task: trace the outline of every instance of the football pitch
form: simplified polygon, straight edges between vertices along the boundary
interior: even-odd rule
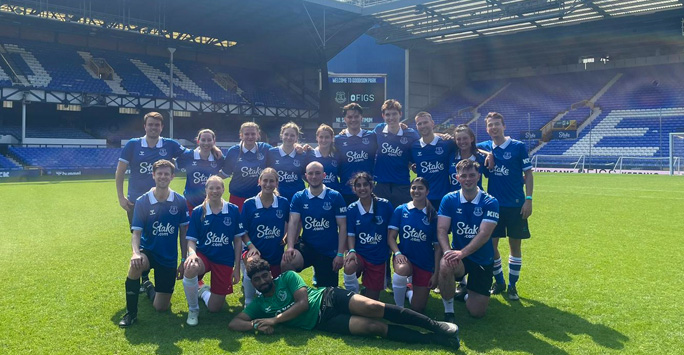
[[[680,353],[684,347],[683,296],[684,280],[680,269],[684,256],[684,178],[664,176],[595,175],[539,173],[535,175],[534,211],[529,223],[533,238],[523,243],[523,266],[518,288],[522,300],[514,303],[501,296],[493,296],[485,319],[470,319],[463,304],[456,304],[457,322],[461,329],[462,353],[598,354],[603,353]],[[113,179],[0,184],[0,268],[4,277],[0,303],[0,354],[30,353],[156,353],[160,354],[245,352],[268,354],[394,353],[449,353],[445,349],[430,345],[410,345],[378,339],[343,336],[279,327],[273,336],[228,331],[228,321],[242,309],[242,294],[238,284],[222,312],[210,314],[202,304],[198,327],[186,326],[187,306],[181,282],[177,282],[170,312],[155,313],[149,301],[141,294],[138,324],[123,330],[116,325],[125,311],[124,284],[131,251],[125,212],[118,206]],[[426,314],[440,320],[444,312],[440,296],[433,293]],[[184,178],[176,178],[171,187],[182,194]],[[392,295],[383,293],[382,300],[391,303]],[[501,243],[505,261],[507,243]],[[312,273],[302,273],[308,283]]]

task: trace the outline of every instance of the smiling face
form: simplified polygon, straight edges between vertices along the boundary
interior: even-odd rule
[[[278,176],[274,173],[262,173],[259,179],[259,185],[261,188],[262,193],[272,194],[278,186]]]
[[[255,146],[256,143],[260,137],[259,136],[258,129],[255,127],[244,127],[240,133],[240,138],[245,148],[250,149]]]
[[[434,126],[434,122],[430,116],[423,115],[415,117],[416,127],[422,137],[427,137],[433,134]]]
[[[170,167],[160,167],[153,171],[153,179],[157,188],[163,189],[168,188],[170,183],[174,179],[174,174]]]
[[[202,133],[201,133],[197,142],[199,146],[202,151],[208,151],[212,149],[215,145],[215,139],[214,135],[209,132],[204,132]]]
[[[320,130],[317,134],[316,137],[319,147],[326,149],[330,148],[332,144],[333,140],[333,136],[328,131],[324,130]]]
[[[427,197],[427,195],[429,191],[423,183],[419,181],[415,181],[411,184],[410,189],[410,193],[414,203],[419,202],[424,202]]]
[[[323,166],[319,163],[313,162],[306,166],[306,179],[309,184],[310,188],[317,188],[321,186],[324,178],[325,178],[325,174],[323,170]]]
[[[358,111],[351,109],[350,109],[346,111],[344,119],[345,122],[348,130],[356,132],[360,130],[360,127],[362,119],[362,114]]]
[[[503,138],[505,135],[505,125],[501,119],[495,118],[487,118],[486,121],[487,126],[486,129],[488,133],[492,139],[497,138]]]
[[[219,179],[210,178],[207,182],[205,188],[205,192],[210,201],[216,202],[220,201],[225,191],[224,185],[222,179],[218,178]]]
[[[359,199],[364,199],[370,197],[373,190],[372,183],[364,177],[359,177],[354,180],[352,188],[354,192]]]
[[[464,131],[456,133],[454,139],[458,147],[461,151],[465,150],[470,151],[474,140],[472,138],[467,132]]]
[[[288,128],[283,131],[281,135],[281,139],[283,144],[283,146],[291,147],[296,143],[298,142],[298,132],[293,128]]]
[[[456,177],[460,184],[463,190],[469,192],[476,190],[478,188],[477,184],[480,178],[480,173],[474,168],[461,169],[461,170],[457,172],[457,176]]]
[[[153,117],[148,117],[144,124],[144,129],[147,137],[155,139],[160,136],[163,129],[163,125],[162,120],[157,119]]]
[[[384,120],[387,125],[393,126],[398,125],[401,119],[402,115],[400,111],[393,109],[386,109],[382,114]]]
[[[263,294],[267,294],[273,289],[274,285],[273,278],[271,274],[270,270],[265,270],[256,273],[251,276],[251,282],[255,289]]]

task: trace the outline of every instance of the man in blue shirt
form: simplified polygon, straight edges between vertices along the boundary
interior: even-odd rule
[[[141,273],[155,268],[156,294],[153,301],[153,305],[158,312],[168,310],[176,279],[183,275],[183,264],[187,250],[186,234],[189,221],[186,202],[183,197],[169,188],[169,184],[173,180],[175,166],[170,161],[162,159],[154,163],[152,168],[155,187],[136,200],[132,225],[132,254],[127,278],[125,283],[127,311],[119,323],[119,327],[128,327],[137,321],[138,297]],[[183,260],[177,269],[178,251],[179,244]]]
[[[488,179],[488,192],[498,200],[500,205],[500,220],[492,235],[494,251],[494,276],[496,281],[491,290],[491,294],[499,294],[506,289],[498,246],[499,238],[509,237],[510,252],[509,261],[509,284],[507,292],[510,300],[519,300],[516,286],[522,264],[521,241],[530,237],[527,219],[532,213],[533,176],[531,163],[524,143],[505,136],[505,125],[503,116],[499,113],[490,112],[485,119],[487,130],[491,140],[478,144],[478,147],[493,154],[495,166],[490,172]]]
[[[336,191],[326,187],[322,182],[325,176],[322,164],[314,161],[306,166],[306,178],[310,187],[295,194],[291,203],[287,237],[287,249],[283,256],[282,271],[293,270],[300,271],[313,265],[318,287],[338,286],[338,270],[342,268],[347,244],[346,215],[346,205],[341,195]],[[297,229],[301,221],[302,227],[301,243],[295,246],[299,234]]]
[[[462,186],[460,190],[448,194],[443,198],[439,211],[437,232],[440,245],[444,253],[440,263],[439,280],[439,285],[445,308],[445,319],[454,321],[453,303],[455,291],[455,278],[459,279],[468,274],[466,302],[466,307],[471,315],[478,318],[484,316],[488,305],[490,295],[489,290],[492,283],[493,256],[494,252],[490,237],[498,221],[499,215],[499,207],[496,199],[479,189],[477,184],[480,178],[480,164],[469,159],[463,159],[457,165],[457,178]],[[452,242],[450,246],[448,236],[450,229],[452,234]]]

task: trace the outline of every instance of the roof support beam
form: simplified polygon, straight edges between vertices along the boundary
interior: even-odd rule
[[[584,2],[586,6],[597,12],[597,13],[605,18],[609,18],[611,16],[608,13],[594,3],[593,0],[585,0]],[[684,0],[680,0],[680,2],[684,3]]]

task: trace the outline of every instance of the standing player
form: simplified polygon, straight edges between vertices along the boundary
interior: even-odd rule
[[[478,147],[493,154],[495,165],[488,178],[488,193],[495,197],[499,202],[500,208],[500,220],[492,234],[494,251],[494,271],[495,283],[492,287],[491,294],[499,294],[506,289],[501,263],[501,258],[498,248],[499,238],[509,237],[510,252],[509,261],[509,284],[507,292],[510,300],[519,300],[516,286],[519,276],[522,263],[521,240],[530,238],[527,218],[532,214],[533,177],[531,163],[524,143],[506,136],[504,118],[500,113],[490,112],[485,119],[487,130],[491,140],[478,144]]]
[[[152,165],[154,187],[137,199],[134,208],[131,239],[132,253],[128,274],[125,284],[127,311],[119,323],[119,327],[127,327],[137,322],[138,300],[141,273],[150,269],[155,269],[156,294],[153,300],[154,308],[158,311],[164,311],[169,308],[176,278],[183,274],[183,263],[177,268],[178,252],[177,242],[180,246],[181,255],[185,256],[187,247],[186,238],[187,226],[189,222],[186,202],[184,198],[169,188],[169,184],[173,180],[175,166],[170,161],[162,159]]]
[[[203,203],[194,209],[187,234],[188,244],[188,256],[185,262],[185,271],[183,281],[183,285],[189,308],[187,324],[193,326],[198,324],[199,309],[198,298],[202,298],[210,312],[219,312],[225,302],[225,297],[233,292],[233,285],[240,281],[240,271],[241,237],[245,234],[237,206],[225,201],[222,197],[225,191],[223,179],[215,174],[206,181],[206,197]],[[205,285],[199,290],[198,277],[211,271],[211,286]]]
[[[412,201],[396,208],[389,223],[388,244],[394,255],[394,273],[392,282],[393,286],[395,303],[403,308],[407,290],[408,278],[412,275],[413,283],[413,296],[411,300],[411,308],[418,312],[423,312],[427,303],[430,289],[436,287],[438,283],[439,261],[441,253],[436,234],[436,224],[437,214],[427,197],[430,191],[429,184],[425,178],[417,177],[412,182],[410,188]],[[397,246],[397,237],[399,237],[400,242]]]
[[[363,172],[358,172],[351,180],[353,190],[358,197],[357,201],[347,207],[347,232],[349,249],[344,267],[344,283],[346,289],[359,293],[358,277],[363,273],[363,284],[366,288],[365,296],[375,300],[379,299],[380,291],[384,289],[386,268],[389,252],[387,239],[388,225],[394,209],[387,200],[376,197],[373,193],[374,182],[370,174]]]
[[[290,122],[283,125],[280,132],[282,142],[281,146],[272,148],[269,150],[267,158],[267,166],[274,168],[277,172],[279,177],[279,193],[289,201],[291,200],[294,194],[304,189],[304,184],[303,177],[308,158],[306,153],[298,153],[294,146],[298,141],[300,134],[300,127],[293,122]]]
[[[186,150],[177,160],[178,167],[187,173],[184,195],[190,212],[197,206],[204,202],[206,196],[205,191],[206,180],[213,175],[218,175],[224,161],[219,161],[214,157],[216,138],[215,133],[209,129],[203,129],[198,132],[196,139],[198,146],[195,150]]]
[[[439,284],[445,309],[445,320],[454,322],[454,280],[468,274],[467,292],[465,299],[467,309],[472,316],[480,318],[485,315],[489,300],[492,281],[493,258],[494,252],[490,236],[498,221],[499,214],[498,201],[491,196],[479,189],[477,184],[481,177],[479,163],[465,158],[457,164],[457,177],[460,183],[461,189],[445,196],[440,207],[438,221],[438,239],[441,247],[444,252],[440,263]],[[448,236],[450,229],[453,237],[450,246]]]
[[[480,179],[477,184],[480,189],[482,189],[482,174],[486,172],[484,165],[486,157],[486,153],[479,150],[476,145],[476,138],[474,132],[465,124],[457,125],[454,131],[454,140],[456,144],[455,154],[454,158],[450,159],[451,163],[449,167],[449,175],[451,187],[451,191],[458,191],[461,187],[457,177],[456,165],[462,160],[467,159],[479,163],[480,167]]]
[[[364,171],[373,175],[377,145],[377,141],[375,132],[368,131],[361,128],[362,117],[363,111],[360,105],[356,103],[351,103],[343,107],[343,113],[345,122],[347,126],[345,134],[337,135],[334,140],[335,147],[339,155],[341,192],[347,205],[350,204],[356,200],[356,196],[352,191],[349,185],[349,181],[354,174],[360,171]]]
[[[347,244],[346,217],[346,206],[342,197],[338,192],[326,187],[322,182],[325,176],[322,165],[317,162],[313,162],[306,166],[306,178],[310,187],[295,194],[291,203],[290,214],[287,236],[287,249],[283,256],[282,270],[301,270],[313,265],[318,287],[338,286],[338,270],[343,267],[344,253]],[[298,235],[297,230],[301,221],[303,230],[300,243],[295,247]]]
[[[375,193],[380,197],[387,199],[394,207],[411,201],[409,190],[410,182],[409,168],[411,155],[410,149],[414,142],[420,138],[417,132],[411,128],[403,129],[400,125],[402,114],[402,106],[398,101],[391,99],[385,101],[382,106],[382,115],[386,125],[378,125],[375,130],[378,147],[375,166],[375,179],[377,183]]]
[[[245,201],[242,212],[242,221],[247,234],[243,239],[253,247],[253,251],[243,254],[243,260],[255,254],[270,263],[273,277],[278,277],[281,272],[280,264],[284,252],[283,243],[288,227],[290,205],[287,199],[278,195],[278,173],[272,168],[265,168],[258,179],[261,190],[256,196]],[[245,299],[245,306],[249,305],[255,296],[255,292],[248,275],[244,273],[243,284]]]
[[[322,164],[324,168],[325,176],[323,182],[327,188],[328,187],[339,192],[341,189],[338,170],[338,161],[334,144],[334,132],[332,128],[325,124],[321,124],[316,132],[316,138],[318,145],[311,153],[309,160],[312,161],[316,161]]]
[[[416,126],[421,136],[421,138],[413,143],[411,150],[411,160],[415,163],[417,176],[425,178],[428,182],[430,187],[429,195],[427,196],[434,208],[438,208],[442,198],[445,195],[450,191],[448,166],[450,165],[450,160],[453,156],[453,150],[454,144],[452,141],[443,139],[434,133],[434,122],[431,115],[426,112],[419,112],[415,118]]]

